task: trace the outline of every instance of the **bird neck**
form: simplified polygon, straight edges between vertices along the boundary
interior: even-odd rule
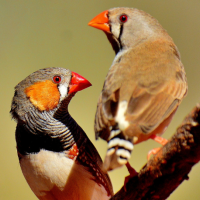
[[[115,35],[105,32],[106,35],[108,39],[112,46],[112,47],[115,52],[116,55],[121,49],[122,48],[120,42],[117,40],[118,39],[113,36]]]
[[[59,152],[70,149],[79,139],[80,132],[83,132],[74,119],[70,115],[67,108],[69,102],[65,101],[56,112],[52,110],[53,111],[45,111],[41,112],[37,111],[30,111],[25,114],[25,122],[20,122],[19,120],[16,130],[16,137],[18,152],[23,155],[31,153],[36,153],[43,149],[52,151]]]

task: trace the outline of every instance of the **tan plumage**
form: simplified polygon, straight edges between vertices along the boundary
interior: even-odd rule
[[[92,20],[88,25],[104,30],[116,53],[116,56],[109,70],[99,100],[95,120],[95,127],[96,137],[100,137],[108,141],[108,150],[105,161],[104,166],[106,170],[114,169],[126,163],[133,148],[129,143],[136,144],[148,139],[154,134],[161,134],[166,129],[183,98],[187,92],[187,83],[183,65],[180,60],[180,56],[177,48],[171,38],[158,22],[158,21],[146,13],[137,9],[127,8],[114,8],[100,14]],[[118,139],[124,144],[119,144]],[[126,139],[128,142],[124,142]]]
[[[61,68],[46,68],[35,72],[22,81],[16,86],[11,108],[11,114],[17,120],[16,136],[17,148],[20,165],[24,176],[30,187],[37,197],[41,200],[96,200],[108,200],[113,194],[111,182],[107,174],[102,171],[102,161],[97,151],[82,129],[70,115],[68,111],[68,104],[75,93],[92,85],[84,78],[74,72]]]

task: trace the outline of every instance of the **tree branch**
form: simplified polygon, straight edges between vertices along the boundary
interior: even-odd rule
[[[129,180],[127,184],[127,192],[125,192],[124,187],[111,198],[111,200],[147,200],[149,199],[154,200],[158,200],[166,199],[184,180],[188,180],[188,174],[194,165],[199,162],[200,158],[200,104],[198,104],[184,120],[180,127],[178,128],[176,132],[168,142],[165,146],[163,146],[157,154],[150,159],[147,163],[140,171],[138,175]]]

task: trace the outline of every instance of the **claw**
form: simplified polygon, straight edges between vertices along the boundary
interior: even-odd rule
[[[159,136],[153,134],[153,136],[152,134],[150,138],[162,145],[164,146],[168,141],[168,140]],[[151,150],[150,150],[147,155],[147,160],[149,160],[152,154],[154,155],[161,149],[159,148],[155,148]]]
[[[151,155],[155,155],[161,148],[155,148],[151,150],[150,150],[147,155],[147,160],[149,160],[151,156]]]

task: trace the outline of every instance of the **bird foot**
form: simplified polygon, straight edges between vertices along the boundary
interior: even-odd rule
[[[168,140],[159,136],[153,134],[153,136],[152,134],[150,138],[164,146],[168,141]]]
[[[150,160],[151,155],[155,155],[161,148],[155,148],[151,150],[150,150],[147,155],[147,160]]]
[[[126,176],[124,182],[124,189],[126,193],[127,189],[126,191],[126,185],[129,181],[130,179],[138,175],[138,172],[132,167],[131,166],[128,161],[126,164],[126,166],[127,168],[130,174],[131,175]]]
[[[150,138],[162,145],[164,146],[168,141],[168,140],[159,136],[153,134],[153,136],[152,134]],[[147,160],[149,160],[152,154],[154,155],[161,149],[159,148],[155,148],[151,150],[150,150],[147,155]]]

